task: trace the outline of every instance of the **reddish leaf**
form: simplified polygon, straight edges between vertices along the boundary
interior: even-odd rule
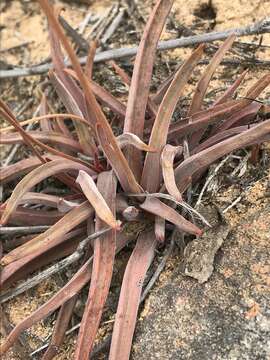
[[[70,138],[58,133],[50,131],[28,131],[28,134],[33,138],[45,143],[49,143],[62,146],[62,147],[68,149],[66,150],[71,150],[74,152],[78,152],[82,151],[81,147],[78,142]],[[15,144],[19,143],[20,144],[24,143],[24,140],[21,134],[17,133],[10,133],[8,134],[2,135],[0,140],[0,144]]]
[[[173,209],[162,202],[156,198],[155,198],[150,197],[145,200],[143,204],[140,205],[141,208],[146,211],[159,216],[174,224],[181,230],[191,234],[197,235],[201,235],[202,231],[196,226],[190,222],[188,221],[177,212]]]
[[[263,138],[270,133],[270,120],[268,120],[240,134],[219,143],[204,150],[199,153],[194,155],[187,159],[178,166],[175,171],[175,176],[177,185],[180,192],[184,191],[191,180],[191,176],[195,173],[208,166],[219,158],[235,150],[243,147],[261,142]]]
[[[33,188],[37,184],[43,180],[53,175],[61,173],[65,171],[75,171],[84,170],[92,175],[94,173],[86,167],[76,162],[73,162],[69,160],[64,161],[60,160],[54,160],[40,166],[32,171],[27,175],[18,183],[13,192],[7,203],[4,213],[1,218],[1,223],[4,224],[8,221],[8,219],[11,214],[16,208],[19,203],[22,196]]]
[[[39,254],[53,246],[55,246],[55,242],[59,241],[60,237],[66,234],[71,230],[84,221],[93,213],[93,209],[88,202],[84,202],[76,208],[72,210],[66,214],[56,223],[43,233],[34,238],[25,244],[17,248],[10,252],[2,258],[1,263],[2,265],[6,265],[17,260],[25,258],[26,256],[34,253]]]
[[[173,1],[171,0],[158,0],[156,5],[152,12],[145,28],[143,36],[141,41],[139,47],[135,61],[129,94],[124,128],[124,132],[128,132],[133,133],[142,139],[143,137],[145,114],[149,93],[151,76],[153,67],[156,48],[160,35],[167,17],[170,11]],[[130,147],[127,151],[127,159],[137,179],[140,177],[142,165],[140,151]]]
[[[225,54],[231,47],[236,37],[237,36],[233,34],[228,37],[220,47],[212,58],[209,64],[205,70],[201,78],[198,83],[195,91],[193,95],[192,100],[188,114],[190,116],[199,111],[200,111],[202,106],[204,97],[208,87],[210,81],[213,75],[223,58]]]
[[[88,200],[95,210],[96,213],[103,221],[114,229],[120,229],[121,222],[116,220],[114,216],[102,195],[98,189],[95,183],[91,177],[87,173],[83,171],[79,171],[79,174],[76,181],[81,187],[83,192]]]
[[[116,232],[113,230],[101,237],[94,240],[94,255],[92,275],[88,298],[85,309],[80,328],[79,336],[77,341],[74,359],[88,359],[91,351],[100,322],[103,309],[109,291],[113,269],[114,259],[116,247]],[[100,191],[113,214],[114,217],[115,213],[115,203],[117,182],[112,171],[110,172],[104,172],[99,175],[97,183],[98,190]],[[105,227],[105,224],[102,220],[102,218],[96,217],[96,231],[98,231]]]
[[[10,348],[20,335],[23,331],[29,328],[34,324],[43,319],[47,317],[52,313],[64,303],[70,299],[80,291],[89,281],[91,277],[92,268],[91,264],[92,262],[92,258],[86,262],[76,274],[72,277],[66,285],[62,288],[50,299],[33,313],[15,327],[5,340],[5,341],[0,347],[0,354],[5,353]],[[117,251],[119,251],[130,241],[136,237],[132,234],[128,234],[122,233],[118,234],[117,245]]]
[[[122,176],[119,179],[121,185],[128,185],[129,189],[128,191],[133,191],[136,183],[135,177],[129,168],[127,163],[118,145],[112,130],[105,116],[96,100],[92,90],[91,85],[84,73],[74,51],[73,50],[57,20],[50,5],[44,0],[38,0],[41,6],[48,18],[50,25],[54,28],[69,56],[74,69],[77,75],[84,92],[86,100],[88,114],[91,114],[93,125],[96,126],[96,130],[101,129],[103,137],[109,142],[107,145],[115,151],[106,152],[104,149],[104,142],[101,143],[103,150],[106,154],[109,162],[113,164],[113,168],[118,176],[123,173],[128,173],[128,180],[124,183]],[[136,186],[136,191],[139,191],[139,187]],[[100,139],[100,132],[99,137]]]
[[[160,185],[161,177],[160,157],[162,149],[166,143],[170,121],[178,101],[192,72],[202,55],[204,46],[200,45],[192,54],[179,69],[175,76],[160,105],[152,130],[149,142],[149,146],[159,150],[153,154],[147,154],[142,175],[142,179],[141,183],[143,188],[150,192],[156,192]]]
[[[123,281],[116,315],[114,324],[109,360],[129,359],[133,335],[134,333],[142,288],[146,273],[154,257],[154,253],[156,245],[155,235],[153,231],[140,234],[135,247],[130,257],[125,273]]]
[[[171,145],[167,144],[164,148],[161,155],[161,164],[163,176],[164,184],[169,194],[175,198],[178,202],[182,202],[182,197],[177,187],[175,182],[174,171],[173,165],[175,156],[182,153],[183,149],[181,146],[175,147]]]
[[[244,79],[244,78],[248,72],[248,69],[242,72],[242,73],[227,90],[216,100],[213,106],[223,103],[230,100],[233,96],[235,92],[238,88]]]

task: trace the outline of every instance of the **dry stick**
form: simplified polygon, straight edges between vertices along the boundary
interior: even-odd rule
[[[246,27],[230,29],[224,31],[212,32],[204,34],[192,36],[176,39],[164,41],[160,41],[158,45],[158,50],[162,51],[182,47],[194,45],[205,42],[211,42],[217,40],[223,40],[232,34],[236,34],[236,36],[244,36],[257,34],[270,33],[270,19],[269,17]],[[46,73],[52,66],[52,64],[43,64],[43,65],[26,68],[21,68],[10,70],[4,70],[0,71],[0,78],[14,77],[36,75]],[[135,56],[139,47],[134,47],[132,48],[122,48],[109,50],[96,54],[94,61],[96,63],[116,59]],[[81,64],[85,64],[86,60],[86,56],[79,59]]]
[[[90,12],[88,12],[83,20],[80,24],[78,28],[78,32],[81,36],[83,34],[90,21],[92,17],[92,13]]]
[[[122,20],[125,13],[125,9],[121,9],[112,21],[110,25],[104,34],[101,40],[101,44],[105,44],[112,36],[120,24]]]
[[[77,248],[77,250],[69,256],[48,268],[42,272],[25,281],[25,282],[10,290],[4,293],[0,297],[0,304],[5,302],[9,300],[31,288],[35,286],[39,283],[52,275],[61,271],[68,266],[73,263],[79,260],[83,256],[85,248],[90,241],[98,237],[111,230],[111,228],[106,228],[88,236],[88,237],[81,241]]]
[[[34,42],[35,41],[26,41],[22,43],[14,46],[12,46],[8,48],[0,49],[0,53],[3,54],[1,53],[9,52],[13,50],[15,50],[21,47],[24,47]]]
[[[223,210],[222,211],[223,215],[224,214],[232,208],[239,202],[240,202],[243,196],[241,195],[239,196],[227,207]]]
[[[0,227],[0,235],[6,235],[25,234],[31,234],[40,233],[47,230],[51,226],[43,225],[41,226],[27,226],[9,227],[11,226],[5,227]]]
[[[79,32],[72,27],[62,16],[59,16],[58,18],[60,23],[76,44],[80,49],[89,49],[89,45],[88,43]]]
[[[5,167],[9,165],[12,161],[17,152],[21,145],[19,144],[14,144],[16,145],[12,146],[11,150],[8,155],[3,164],[3,167]],[[31,98],[27,102],[18,113],[17,116],[20,116],[27,108],[33,102]],[[26,129],[26,131],[28,131],[32,129],[33,125],[34,124],[29,124]],[[38,114],[40,106],[38,106],[33,115],[34,117]]]

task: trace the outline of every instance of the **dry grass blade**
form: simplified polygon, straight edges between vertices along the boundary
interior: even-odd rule
[[[175,198],[178,202],[182,202],[182,196],[179,191],[177,187],[175,182],[174,171],[173,165],[175,156],[182,153],[183,149],[180,145],[176,147],[169,144],[167,144],[164,148],[161,155],[161,164],[163,176],[164,184],[169,194]]]
[[[232,99],[233,96],[235,92],[238,88],[244,79],[246,75],[248,72],[248,70],[245,70],[223,94],[216,100],[213,106],[223,103],[231,99]]]
[[[138,51],[134,65],[128,100],[126,117],[124,127],[124,132],[128,132],[133,133],[141,138],[143,138],[145,114],[149,93],[151,78],[155,55],[156,47],[167,16],[170,11],[173,1],[171,0],[159,0],[151,14],[146,26]],[[139,180],[142,166],[140,151],[132,148],[127,149],[127,159],[138,181]]]
[[[93,209],[88,202],[84,202],[76,208],[72,210],[65,215],[56,223],[46,231],[28,242],[22,245],[10,252],[1,259],[1,264],[6,265],[10,263],[23,258],[35,252],[41,253],[41,252],[46,250],[50,247],[54,245],[54,241],[58,241],[60,237],[66,234],[75,227],[87,219],[93,213]]]
[[[98,330],[104,305],[107,298],[110,286],[113,269],[116,246],[116,232],[113,230],[101,237],[94,240],[94,254],[92,276],[87,303],[85,309],[80,328],[79,336],[77,341],[74,359],[78,360],[84,359],[88,359]],[[116,206],[115,202],[116,198],[116,192],[117,182],[112,171],[110,172],[104,172],[99,175],[97,183],[97,187],[114,215],[115,215]],[[99,216],[96,219],[96,232],[104,227],[104,223]]]
[[[109,146],[115,150],[107,153],[104,149],[105,144],[101,141],[101,145],[109,161],[112,165],[117,175],[124,173],[128,173],[128,178],[126,182],[124,182],[122,176],[119,180],[121,184],[126,183],[131,191],[135,190],[136,182],[135,178],[129,167],[127,162],[118,146],[117,141],[109,124],[105,116],[96,100],[92,90],[90,82],[86,77],[76,56],[54,14],[52,9],[46,0],[38,0],[41,6],[48,18],[50,25],[52,26],[59,37],[70,58],[72,64],[77,75],[85,96],[88,114],[92,114],[93,125],[102,130],[102,134],[109,143]],[[138,186],[135,191],[139,191]]]
[[[31,156],[33,157],[26,158],[6,167],[2,167],[0,170],[0,178],[1,184],[4,184],[9,182],[29,172],[34,169],[38,166],[40,165],[40,161],[37,157]]]
[[[117,311],[114,325],[110,352],[109,359],[112,360],[128,360],[129,358],[133,336],[135,328],[137,314],[139,306],[143,283],[147,271],[153,259],[156,245],[155,233],[152,231],[140,234],[135,247],[132,253],[127,266],[122,284],[120,296]]]
[[[257,102],[253,102],[235,114],[234,114],[227,119],[222,123],[215,127],[211,133],[219,133],[226,130],[231,128],[231,127],[236,125],[244,120],[245,122],[250,121],[255,117],[259,110],[262,106],[263,105]]]
[[[99,84],[92,80],[91,82],[91,86],[94,93],[98,100],[104,105],[108,107],[117,114],[121,119],[125,119],[126,109],[125,105],[121,102],[115,97],[101,86]],[[75,72],[71,69],[65,69],[64,71],[69,74],[78,81],[78,78]]]
[[[96,214],[106,223],[114,229],[120,230],[121,222],[116,220],[112,212],[106,202],[106,201],[101,194],[92,178],[84,171],[80,171],[76,181],[81,187],[83,192],[88,200],[95,210]]]
[[[64,148],[68,150],[70,150],[74,152],[78,152],[82,151],[82,149],[79,143],[69,137],[63,135],[56,132],[48,131],[39,131],[41,132],[33,131],[28,131],[28,134],[33,138],[45,143],[49,143],[57,145],[59,145]],[[0,144],[20,144],[24,143],[24,140],[21,134],[17,133],[11,133],[9,134],[1,135]]]
[[[144,189],[151,192],[156,192],[160,186],[161,178],[161,172],[160,161],[159,161],[162,149],[166,144],[170,121],[178,101],[191,74],[194,68],[197,64],[203,53],[204,46],[200,45],[191,55],[180,68],[176,74],[159,107],[158,113],[153,126],[149,142],[149,146],[157,149],[158,151],[153,154],[147,154],[145,160],[141,183]]]
[[[48,348],[42,358],[42,360],[50,360],[52,359],[58,354],[59,348],[63,341],[65,336],[65,333],[67,329],[73,313],[74,308],[76,304],[77,299],[77,295],[76,295],[70,299],[62,305],[57,318],[56,323],[54,327],[52,338],[48,347]]]
[[[201,230],[195,225],[187,220],[177,212],[173,209],[162,202],[156,198],[152,197],[148,197],[140,206],[142,209],[147,211],[148,212],[161,217],[174,224],[179,228],[179,230],[195,235],[200,235],[202,234],[202,230]]]
[[[85,166],[78,163],[67,160],[64,162],[60,159],[58,160],[54,160],[42,165],[31,172],[27,175],[18,183],[13,192],[7,203],[4,213],[1,218],[1,224],[3,225],[7,223],[11,213],[15,210],[24,194],[31,190],[34,186],[43,180],[51,176],[67,171],[76,171],[83,170],[92,175],[94,173]]]
[[[200,111],[202,106],[204,97],[208,87],[210,81],[216,69],[219,65],[223,58],[225,54],[231,47],[236,37],[235,35],[231,35],[226,39],[222,45],[215,54],[211,60],[211,61],[207,67],[198,83],[192,99],[192,101],[188,112],[188,116],[190,116],[199,111]]]
[[[178,166],[175,171],[175,175],[176,181],[179,191],[184,191],[191,180],[191,176],[195,173],[206,167],[215,161],[219,158],[235,150],[243,147],[261,142],[264,137],[270,133],[270,120],[267,120],[242,133],[224,141],[204,150],[199,153],[194,155],[187,159]]]
[[[18,338],[23,331],[29,328],[34,324],[43,319],[47,317],[63,304],[70,299],[80,291],[89,281],[91,277],[92,267],[92,259],[89,259],[73,277],[69,281],[66,285],[62,288],[50,299],[33,313],[20,323],[16,326],[6,339],[4,343],[0,347],[0,354],[5,353],[13,344]],[[134,235],[127,235],[123,233],[118,236],[117,251],[120,251],[128,242],[134,238]]]
[[[100,143],[103,151],[106,156],[108,161],[112,167],[115,172],[120,183],[124,191],[129,192],[132,188],[131,192],[140,193],[142,190],[140,186],[137,182],[130,168],[126,159],[121,151],[119,145],[115,146],[114,143],[111,143],[109,138],[107,138],[106,133],[101,126],[97,125],[97,129],[96,130],[98,137]],[[120,165],[119,159],[122,163]]]

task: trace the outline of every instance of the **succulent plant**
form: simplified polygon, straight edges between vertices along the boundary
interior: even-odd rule
[[[21,244],[4,254],[1,260],[2,269],[1,282],[3,290],[43,266],[70,255],[81,247],[84,251],[82,266],[68,282],[48,301],[13,329],[1,347],[1,351],[5,352],[15,343],[21,332],[60,308],[52,341],[43,359],[52,359],[62,342],[79,293],[86,284],[90,282],[89,292],[77,340],[74,359],[88,359],[91,353],[111,284],[115,256],[133,236],[124,229],[131,221],[137,221],[140,227],[135,246],[126,267],[113,329],[109,359],[128,359],[130,352],[143,283],[158,243],[166,241],[165,228],[167,222],[174,224],[178,230],[198,236],[203,232],[197,225],[184,218],[177,209],[176,205],[191,208],[185,201],[185,193],[192,182],[197,181],[212,163],[232,151],[268,140],[270,135],[270,120],[252,123],[262,104],[255,100],[270,83],[270,73],[266,74],[253,85],[242,99],[233,98],[237,89],[244,78],[246,71],[219,97],[211,107],[204,109],[204,99],[211,77],[235,39],[234,35],[230,36],[217,51],[198,82],[186,117],[172,122],[172,116],[194,69],[204,54],[204,45],[200,45],[169,79],[162,83],[156,93],[149,92],[157,44],[173,0],[158,0],[147,23],[137,54],[131,80],[121,68],[115,66],[116,70],[129,87],[128,101],[126,105],[91,79],[96,44],[92,44],[85,68],[81,66],[57,19],[57,14],[46,0],[38,0],[48,19],[53,67],[49,74],[49,78],[68,113],[49,114],[44,92],[40,108],[40,116],[20,123],[6,104],[1,100],[0,107],[1,116],[17,131],[2,130],[1,144],[23,143],[32,151],[31,156],[1,170],[1,181],[6,183],[24,176],[15,187],[10,197],[0,208],[2,225],[9,224],[50,225],[43,233],[22,240]],[[61,197],[32,191],[35,186],[49,177],[53,177],[63,183],[69,191],[69,195]],[[122,133],[116,137],[103,110],[104,105],[117,116]],[[23,129],[24,124],[39,121],[39,128],[28,132]],[[67,67],[64,62],[62,46],[70,58],[71,67]],[[39,204],[35,209],[22,206],[26,204]],[[92,233],[100,235],[93,239]]]

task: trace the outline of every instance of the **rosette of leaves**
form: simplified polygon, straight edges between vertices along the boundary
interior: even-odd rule
[[[172,116],[194,69],[204,54],[204,45],[200,45],[184,62],[171,77],[166,80],[154,94],[149,91],[157,43],[173,2],[172,0],[158,0],[147,23],[137,54],[131,79],[116,65],[116,70],[129,87],[128,101],[126,105],[92,80],[92,70],[95,47],[91,46],[85,67],[81,66],[72,47],[59,24],[57,14],[46,0],[38,0],[48,19],[53,67],[49,74],[49,78],[66,110],[64,114],[49,114],[45,93],[40,104],[40,117],[20,123],[6,104],[1,100],[0,112],[3,118],[10,123],[15,131],[2,131],[1,144],[22,143],[31,150],[32,155],[1,170],[1,179],[4,184],[23,176],[0,209],[2,225],[51,225],[41,234],[25,238],[2,257],[1,287],[5,289],[39,268],[73,253],[80,245],[80,241],[93,233],[106,230],[104,234],[93,240],[84,253],[82,266],[68,282],[48,301],[13,329],[1,347],[1,352],[6,352],[16,341],[22,332],[60,308],[50,346],[41,359],[53,359],[62,342],[79,293],[90,282],[89,292],[76,344],[74,359],[88,359],[91,353],[110,286],[116,253],[129,241],[131,235],[122,230],[129,221],[136,220],[142,225],[124,274],[112,335],[109,359],[128,359],[129,357],[143,283],[158,243],[165,241],[165,226],[168,221],[181,231],[198,236],[203,232],[199,227],[182,216],[176,209],[175,204],[186,206],[184,200],[186,190],[192,182],[197,181],[212,163],[227,154],[237,149],[258,144],[270,138],[270,120],[252,123],[262,104],[255,100],[270,83],[270,73],[266,74],[249,89],[244,98],[234,99],[235,92],[245,76],[245,72],[218,98],[210,108],[204,109],[203,102],[211,77],[235,39],[234,35],[229,36],[212,58],[198,82],[186,117],[172,122]],[[69,190],[69,195],[62,197],[32,191],[36,185],[50,177],[58,178]],[[122,131],[121,135],[115,136],[103,109],[105,105],[118,119]],[[32,121],[39,121],[39,129],[26,132],[22,126]],[[68,53],[71,66],[67,67],[64,62],[63,49]],[[24,207],[25,203],[39,205],[34,208]]]

